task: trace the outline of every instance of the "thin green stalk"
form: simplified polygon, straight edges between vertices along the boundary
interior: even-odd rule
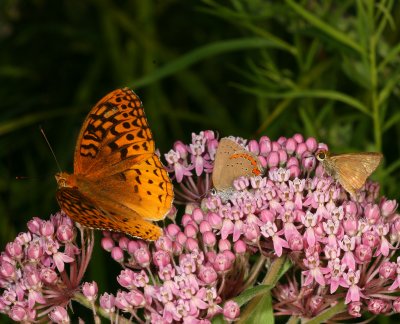
[[[83,306],[89,309],[93,309],[92,305],[84,295],[80,293],[76,293],[74,296],[73,300],[79,303]],[[110,320],[110,314],[100,307],[96,305],[94,307],[96,314],[101,316],[102,317],[107,319]],[[131,323],[130,321],[123,317],[120,317],[118,321],[121,324],[126,324]]]
[[[273,261],[269,270],[262,283],[264,285],[270,286],[274,286],[279,278],[280,272],[286,261],[286,255],[281,256],[283,257],[278,258]],[[239,323],[245,323],[247,319],[251,316],[258,304],[264,296],[264,295],[254,297],[241,314]]]
[[[372,35],[370,41],[369,66],[370,64],[370,78],[372,87],[371,91],[372,103],[372,113],[374,128],[374,136],[376,148],[380,152],[382,148],[381,134],[382,134],[381,126],[379,105],[378,90],[377,71],[376,60],[376,39],[375,35]]]

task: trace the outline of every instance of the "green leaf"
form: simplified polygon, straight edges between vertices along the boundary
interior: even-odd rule
[[[273,286],[269,285],[258,285],[258,286],[250,288],[241,293],[241,294],[233,299],[233,300],[239,304],[239,306],[242,306],[249,301],[255,297],[269,292]]]
[[[270,293],[266,293],[262,298],[254,310],[254,311],[251,316],[247,319],[246,323],[254,323],[273,324],[274,322],[274,316],[273,311],[272,298]]]
[[[298,14],[308,21],[309,23],[323,32],[327,35],[339,42],[351,48],[357,52],[363,55],[363,48],[355,42],[349,37],[345,34],[329,25],[318,17],[314,15],[309,11],[308,11],[301,6],[296,3],[292,0],[285,0],[286,4],[294,10]]]
[[[11,120],[0,123],[0,135],[4,135],[30,125],[37,123],[41,121],[46,120],[57,117],[67,114],[71,110],[65,109],[58,109],[60,110],[46,111],[36,113],[28,114],[24,116]]]
[[[266,39],[257,37],[258,38],[243,38],[217,42],[198,48],[184,55],[183,55],[151,73],[139,79],[129,82],[131,87],[139,88],[161,79],[174,74],[190,66],[207,58],[224,53],[255,48],[280,47],[275,43]]]
[[[371,114],[367,107],[361,102],[357,100],[352,97],[340,92],[331,90],[320,90],[316,89],[306,90],[298,90],[286,92],[272,93],[274,92],[267,92],[263,89],[251,88],[243,86],[237,86],[245,91],[256,94],[263,97],[270,98],[283,98],[287,99],[292,98],[316,98],[329,99],[339,101],[345,103],[371,117]]]
[[[346,306],[343,301],[339,301],[335,306],[328,308],[328,309],[312,319],[308,321],[303,322],[303,324],[315,324],[324,323],[326,322],[334,316],[346,310]]]

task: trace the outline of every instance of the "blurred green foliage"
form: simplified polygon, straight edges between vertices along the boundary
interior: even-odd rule
[[[25,229],[25,222],[34,216],[45,218],[58,210],[55,198],[56,183],[53,177],[58,169],[39,131],[39,124],[43,127],[64,171],[72,171],[75,140],[82,122],[90,107],[105,94],[117,87],[130,86],[141,97],[158,146],[163,154],[167,152],[175,140],[189,141],[192,132],[208,129],[217,130],[220,136],[233,135],[249,138],[267,135],[273,139],[298,132],[327,143],[333,152],[364,151],[383,151],[386,160],[375,176],[381,183],[383,193],[390,197],[399,199],[400,139],[400,54],[400,2],[392,0],[294,1],[238,0],[222,1],[206,0],[122,1],[100,0],[79,1],[23,0],[1,0],[0,5],[0,231],[1,246]],[[108,274],[94,269],[106,269],[103,254],[97,252],[92,279],[103,280]],[[27,176],[28,180],[16,181],[15,176]]]

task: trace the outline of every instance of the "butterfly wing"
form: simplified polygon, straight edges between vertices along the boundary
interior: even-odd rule
[[[172,185],[167,173],[155,152],[155,146],[141,102],[137,95],[131,89],[125,88],[113,91],[98,102],[89,113],[82,127],[75,150],[73,175],[60,175],[59,189],[57,193],[57,199],[63,211],[67,213],[70,217],[84,226],[121,232],[148,240],[154,240],[162,234],[162,229],[145,220],[158,220],[163,219],[171,207],[173,199]]]
[[[241,176],[252,176],[261,174],[262,167],[256,155],[250,152],[234,141],[228,138],[222,138],[217,149],[212,176],[214,187],[218,190],[225,190],[231,187],[235,179]]]
[[[167,172],[163,167],[157,156],[153,154],[150,158],[132,166],[128,169],[120,173],[106,177],[93,183],[93,187],[89,190],[88,195],[92,195],[112,201],[131,211],[133,215],[138,214],[144,219],[156,221],[163,219],[171,208],[173,200],[173,187]]]
[[[154,154],[155,146],[151,131],[148,124],[141,101],[137,95],[129,88],[115,90],[104,97],[92,108],[83,124],[76,146],[74,158],[74,174],[82,174],[90,178],[101,178],[105,175],[114,174],[126,169],[131,165],[147,159]]]
[[[58,190],[56,194],[57,200],[62,210],[73,220],[87,227],[95,229],[116,231],[125,233],[131,236],[140,238],[151,241],[155,240],[162,234],[162,230],[158,227],[144,220],[138,215],[133,216],[131,212],[124,211],[123,209],[113,206],[102,206],[92,200],[75,188],[69,188],[65,187]]]
[[[368,177],[373,173],[380,163],[382,159],[382,154],[374,152],[362,152],[360,153],[350,153],[330,156],[331,164],[334,165],[335,175],[346,191],[347,191],[354,196],[356,191],[360,190],[365,183]]]

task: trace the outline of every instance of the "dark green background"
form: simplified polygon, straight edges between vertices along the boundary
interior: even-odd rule
[[[327,143],[333,152],[366,151],[383,151],[385,162],[373,177],[382,184],[382,192],[392,198],[399,198],[400,134],[399,82],[400,78],[399,39],[400,3],[395,1],[244,1],[180,1],[176,0],[152,1],[71,0],[65,1],[39,0],[14,1],[2,0],[0,6],[0,237],[2,248],[20,232],[26,230],[25,222],[34,216],[45,218],[58,210],[55,198],[57,167],[39,130],[39,125],[44,128],[63,170],[72,171],[75,142],[82,122],[92,105],[114,88],[128,86],[135,90],[142,100],[158,147],[165,154],[176,140],[190,141],[192,132],[208,129],[216,130],[221,136],[232,135],[253,138],[266,134],[273,139],[298,132]],[[106,256],[98,251],[88,277],[99,280],[103,290],[109,288]],[[27,176],[27,180],[15,180],[16,176]]]

